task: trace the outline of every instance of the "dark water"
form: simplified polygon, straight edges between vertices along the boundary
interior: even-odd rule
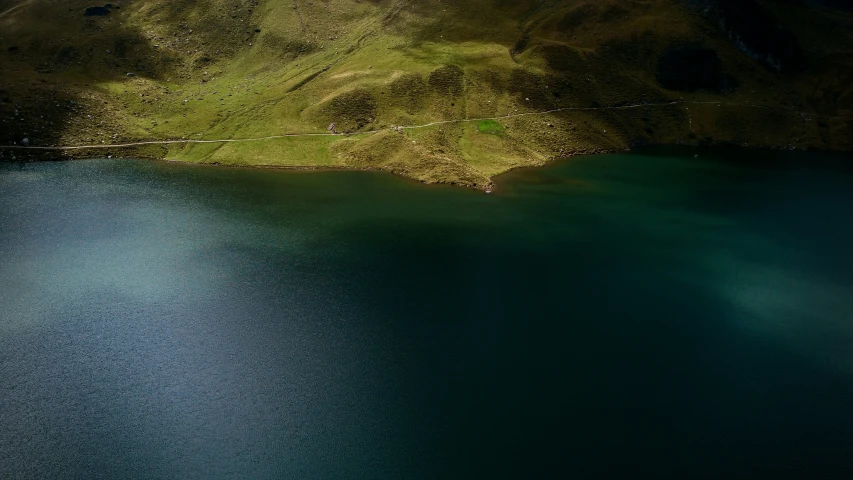
[[[297,173],[183,166],[143,161],[107,160],[0,166],[0,478],[409,479],[539,478],[852,478],[853,462],[853,182],[849,158],[789,153],[705,152],[696,160],[690,155],[654,153],[580,158],[544,169],[517,172],[500,179],[503,189],[492,196],[462,189],[424,186],[383,174],[356,172]]]

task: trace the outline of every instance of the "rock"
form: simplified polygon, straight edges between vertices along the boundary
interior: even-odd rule
[[[108,6],[100,7],[87,7],[84,13],[84,16],[105,16],[111,13],[110,9],[111,5],[108,4]]]
[[[129,72],[125,75],[128,77],[135,77],[135,74],[131,72]]]
[[[21,145],[25,147],[26,147],[30,146],[30,142],[28,138],[24,138],[23,140],[22,138]]]
[[[336,123],[332,123],[328,126],[327,131],[334,133],[336,133],[335,131],[336,127]]]

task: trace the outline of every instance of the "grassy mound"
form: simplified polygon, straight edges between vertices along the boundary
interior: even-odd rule
[[[496,121],[492,120],[482,120],[477,122],[477,130],[481,133],[493,135],[502,135],[505,131],[505,126]]]
[[[373,95],[362,87],[336,95],[316,108],[316,113],[309,114],[308,117],[314,117],[323,124],[328,123],[331,130],[346,133],[351,133],[364,128],[372,123],[376,119],[377,102]]]

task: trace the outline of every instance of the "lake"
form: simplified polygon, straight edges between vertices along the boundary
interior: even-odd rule
[[[537,478],[852,478],[853,462],[853,164],[849,155],[737,150],[656,149],[637,153],[579,157],[538,169],[519,170],[498,178],[495,194],[444,186],[429,186],[377,172],[306,172],[235,169],[119,159],[0,165],[0,478],[409,479]]]

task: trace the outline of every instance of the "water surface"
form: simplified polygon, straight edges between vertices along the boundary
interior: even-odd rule
[[[709,477],[851,478],[853,467],[853,185],[849,157],[796,153],[649,151],[644,154],[586,157],[502,176],[496,195],[448,187],[429,187],[384,174],[360,172],[309,173],[215,168],[130,160],[0,165],[0,478],[206,478],[392,479]]]

